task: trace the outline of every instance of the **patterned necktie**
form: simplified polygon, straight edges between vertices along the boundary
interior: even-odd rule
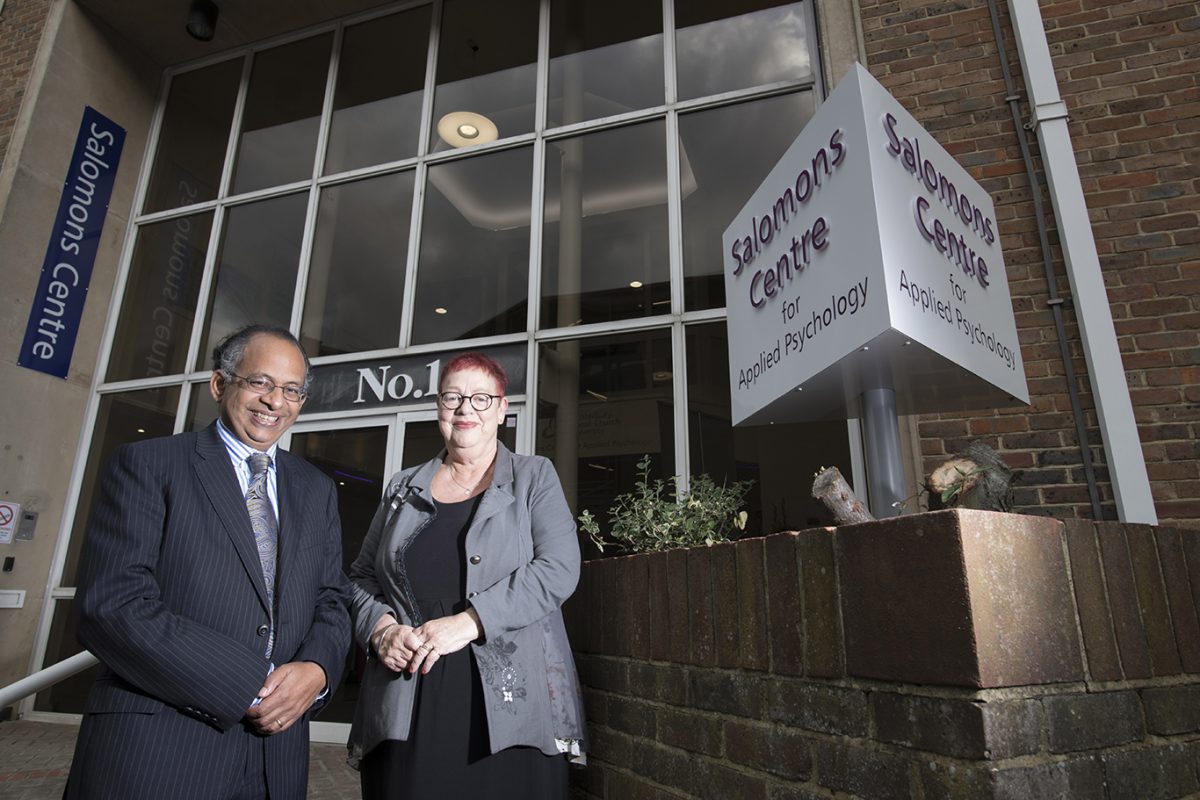
[[[271,623],[266,652],[268,659],[272,653],[275,634],[273,620],[278,527],[278,523],[267,492],[267,481],[271,458],[267,453],[256,452],[247,458],[250,467],[251,475],[246,496],[247,507],[259,554],[271,618]]]

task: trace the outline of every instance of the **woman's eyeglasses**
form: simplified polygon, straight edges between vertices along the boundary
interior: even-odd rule
[[[458,410],[468,398],[473,409],[477,411],[485,411],[492,405],[493,401],[503,396],[484,393],[478,393],[467,395],[456,392],[443,392],[438,395],[439,405],[448,410]]]

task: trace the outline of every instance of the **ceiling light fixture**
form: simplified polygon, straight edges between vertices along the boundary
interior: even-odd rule
[[[446,143],[456,148],[491,142],[498,138],[498,129],[494,122],[481,114],[465,111],[455,111],[444,115],[437,123],[437,135]]]
[[[206,42],[211,41],[214,37],[219,11],[218,7],[213,0],[192,0],[187,16],[185,28],[189,35],[200,41]]]
[[[435,314],[444,315],[448,313],[448,310],[444,307],[436,307],[434,310]]]
[[[643,284],[640,280],[634,280],[629,283],[629,287],[636,289],[642,288]]]

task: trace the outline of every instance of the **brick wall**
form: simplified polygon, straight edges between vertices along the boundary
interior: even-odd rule
[[[580,587],[565,609],[583,685],[591,739],[588,768],[572,773],[575,797],[624,799],[701,797],[764,800],[843,797],[879,798],[1176,797],[1200,791],[1200,532],[984,512],[946,511],[854,526],[786,533],[701,548],[586,562]]]
[[[0,14],[0,163],[3,162],[26,88],[37,49],[52,0],[7,0]]]
[[[1061,91],[1070,113],[1070,127],[1160,522],[1200,528],[1200,192],[1196,152],[1200,122],[1200,72],[1195,66],[1200,38],[1200,3],[1175,0],[1043,0],[1040,4]],[[987,5],[983,0],[859,0],[869,69],[994,197],[1031,398],[1031,409],[924,416],[918,423],[927,474],[968,438],[978,438],[997,448],[1009,464],[1022,470],[1015,498],[1019,511],[1063,517],[1092,517],[1048,295],[1031,196],[1011,118]],[[1107,518],[1116,518],[1068,285],[1047,202],[1055,271],[1067,305],[1066,328]],[[1005,2],[998,2],[1009,60],[1021,96],[1023,119],[1030,117]],[[1036,158],[1036,136],[1029,139]]]

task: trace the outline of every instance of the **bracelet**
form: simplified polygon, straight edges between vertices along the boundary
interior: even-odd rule
[[[389,624],[378,633],[377,638],[374,645],[374,649],[377,656],[379,655],[380,646],[382,645],[384,637],[390,629],[399,625],[398,621]]]

